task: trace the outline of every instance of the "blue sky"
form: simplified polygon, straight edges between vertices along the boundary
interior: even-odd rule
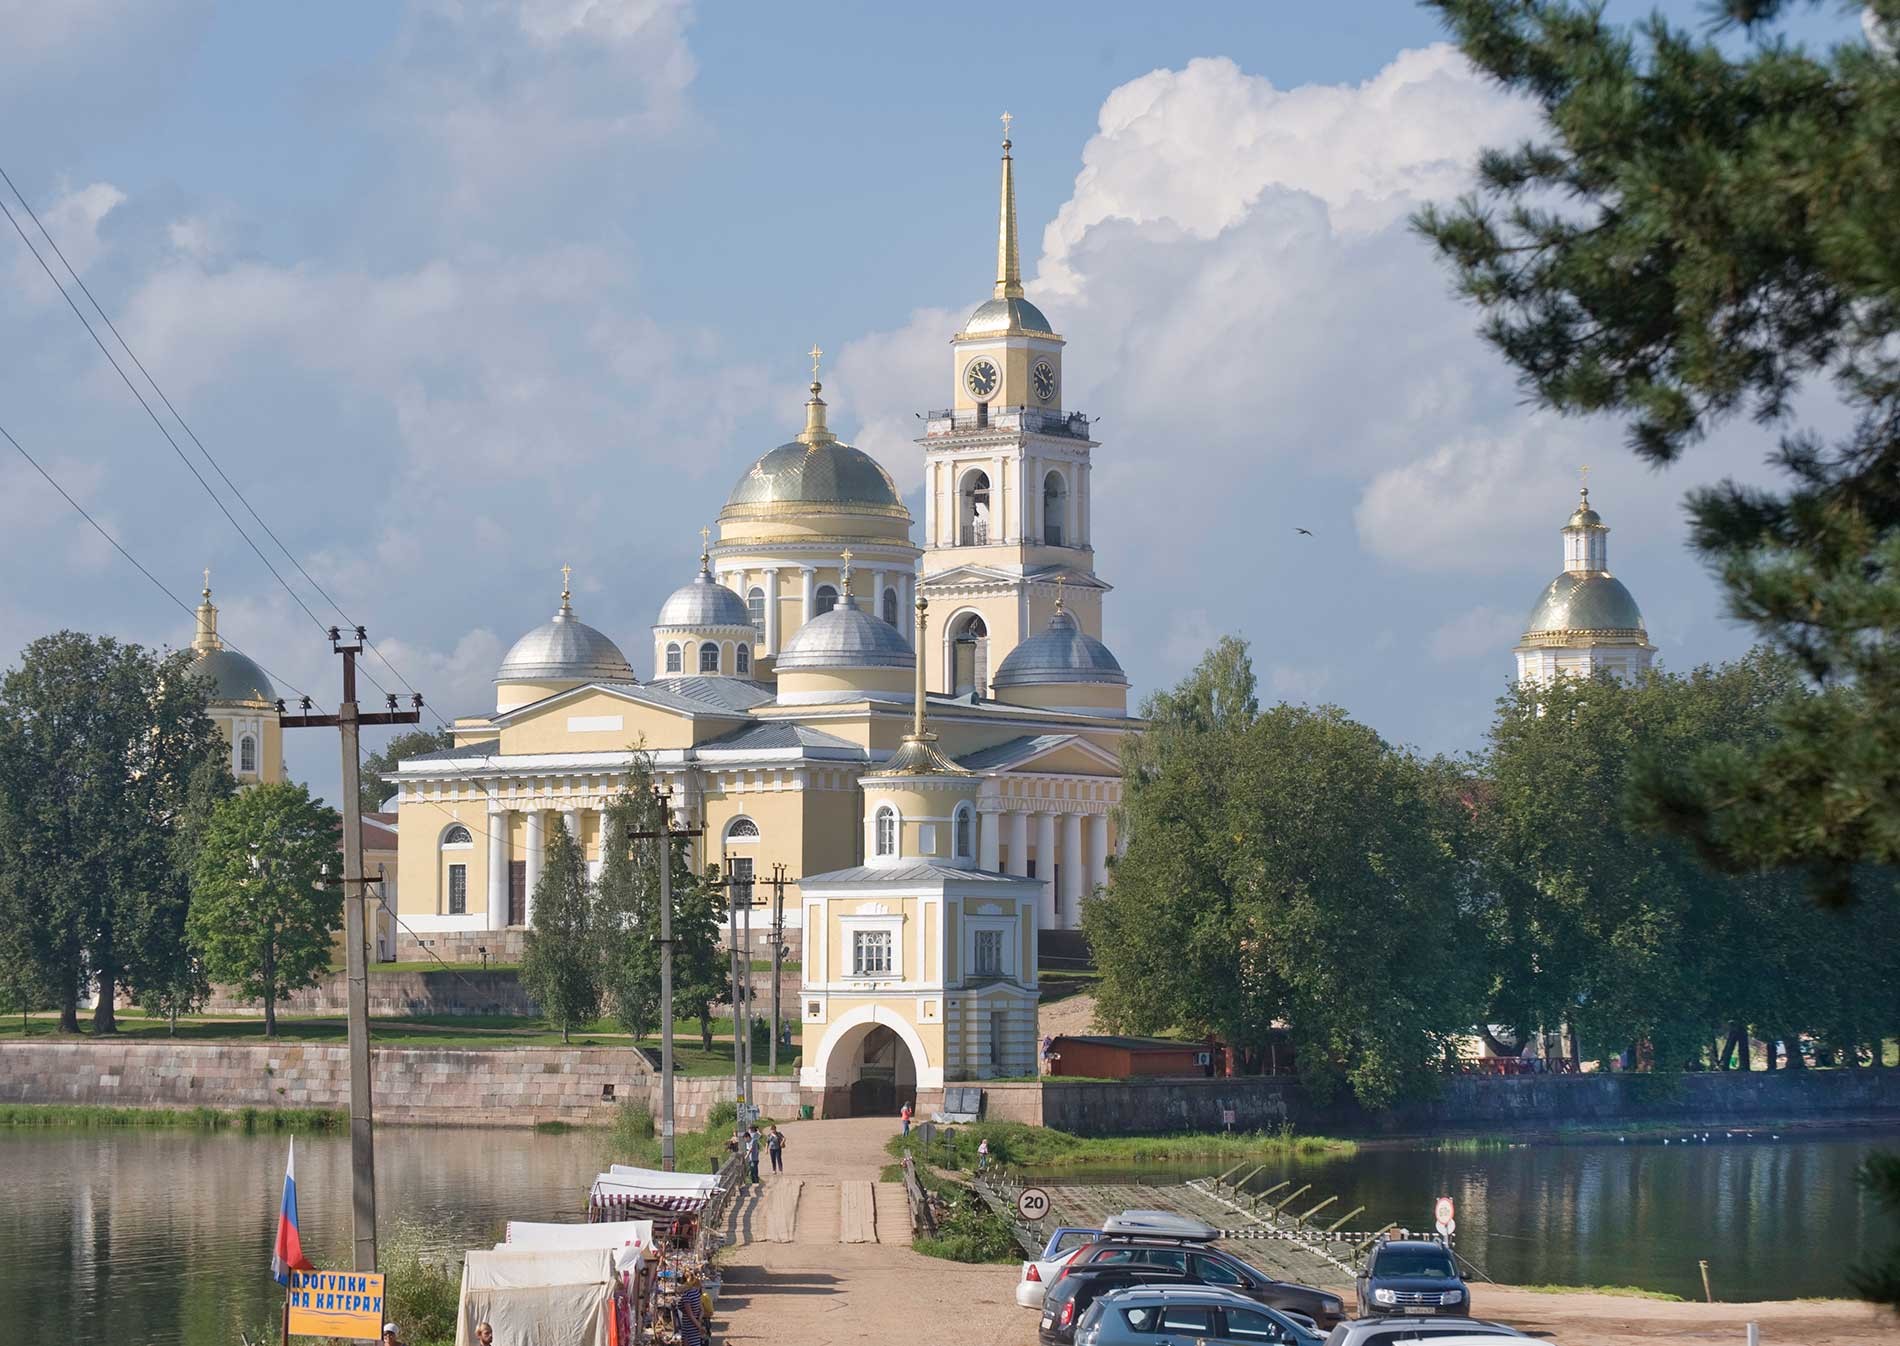
[[[1422,201],[1456,194],[1478,147],[1532,125],[1447,51],[1431,14],[1403,3],[1060,6],[1018,16],[966,7],[507,0],[278,6],[0,2],[0,158],[167,392],[288,545],[446,715],[482,708],[499,653],[552,608],[562,562],[577,566],[577,604],[645,669],[651,612],[692,569],[696,533],[749,462],[798,428],[807,346],[824,345],[834,424],[882,459],[916,500],[912,413],[948,398],[947,340],[992,279],[998,113],[1013,112],[1028,288],[1068,338],[1069,400],[1099,417],[1095,516],[1109,637],[1142,691],[1178,677],[1224,631],[1250,638],[1268,697],[1335,702],[1395,739],[1435,751],[1476,748],[1509,668],[1514,629],[1553,572],[1578,463],[1589,462],[1613,553],[1671,667],[1735,655],[1746,645],[1684,544],[1678,500],[1698,480],[1759,470],[1764,432],[1738,426],[1660,477],[1631,460],[1614,427],[1531,414],[1404,219]],[[210,564],[229,634],[292,685],[335,697],[325,644],[187,475],[10,230],[0,240],[0,420],[183,597]],[[0,462],[0,650],[65,626],[176,645],[190,626],[14,460]],[[292,747],[292,769],[327,790],[335,749],[309,736]],[[1800,19],[1808,40],[1858,40],[1852,14],[1826,6]],[[1663,8],[1699,24],[1698,4]]]

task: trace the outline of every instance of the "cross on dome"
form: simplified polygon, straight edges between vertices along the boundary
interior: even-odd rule
[[[807,354],[812,361],[812,381],[816,385],[819,381],[821,360],[823,353],[822,349],[815,343]]]
[[[1010,130],[1014,117],[1006,110],[1000,117],[1003,126],[1004,136],[1004,144],[1007,148],[1010,143]]]
[[[843,598],[849,599],[851,595],[851,584],[853,552],[848,548],[841,553],[841,586]]]
[[[562,599],[564,603],[568,602],[571,596],[571,582],[572,567],[565,564],[561,567],[563,579]]]

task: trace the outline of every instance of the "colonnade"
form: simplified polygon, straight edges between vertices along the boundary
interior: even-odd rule
[[[783,640],[780,612],[781,595],[795,582],[801,626],[816,615],[819,570],[838,570],[842,561],[828,561],[823,564],[797,564],[769,565],[720,572],[719,581],[745,600],[756,581],[751,576],[762,575],[764,615],[760,657],[776,657]],[[917,576],[912,568],[894,564],[861,566],[856,573],[860,580],[854,587],[862,606],[875,615],[883,616],[883,595],[887,589],[895,590],[899,628],[908,629],[909,615],[915,600]],[[867,593],[861,578],[868,573],[870,586]]]
[[[1083,900],[1107,883],[1108,812],[1054,811],[1014,808],[983,809],[979,805],[977,853],[979,869],[1028,877],[1033,853],[1037,878],[1043,881],[1037,921],[1040,929],[1079,929]]]
[[[495,930],[507,929],[512,852],[510,839],[514,819],[519,815],[523,821],[524,897],[523,923],[532,925],[534,893],[543,872],[550,813],[554,813],[571,838],[582,840],[582,811],[596,815],[595,837],[606,836],[607,812],[598,806],[584,810],[577,806],[558,810],[490,808],[488,815],[488,857],[486,929]],[[599,862],[589,861],[588,877],[598,877]]]

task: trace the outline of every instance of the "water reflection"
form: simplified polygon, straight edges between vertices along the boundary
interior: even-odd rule
[[[239,1333],[274,1324],[281,1292],[267,1277],[287,1143],[286,1137],[114,1131],[0,1134],[0,1305],[8,1306],[7,1338],[26,1342],[88,1340],[191,1346],[233,1346]],[[505,1218],[572,1219],[596,1164],[598,1140],[595,1136],[387,1128],[378,1135],[378,1200],[385,1227],[401,1218],[428,1228],[446,1251],[494,1242]],[[344,1137],[298,1138],[300,1226],[305,1246],[318,1266],[345,1266],[349,1250],[349,1144]]]
[[[1434,1198],[1449,1194],[1457,1202],[1459,1250],[1501,1282],[1628,1285],[1701,1298],[1698,1259],[1708,1258],[1716,1296],[1734,1300],[1846,1294],[1845,1266],[1873,1256],[1894,1233],[1854,1178],[1858,1165],[1872,1149],[1900,1146],[1900,1136],[1859,1134],[1829,1137],[1741,1138],[1715,1131],[1706,1140],[1630,1143],[1536,1144],[1490,1149],[1366,1148],[1351,1157],[1290,1159],[1270,1166],[1249,1184],[1257,1192],[1284,1181],[1314,1184],[1298,1209],[1337,1194],[1331,1212],[1366,1206],[1351,1227],[1375,1229],[1388,1222],[1429,1229]],[[1149,1181],[1205,1175],[1200,1167],[1148,1168],[1138,1174]],[[1094,1180],[1130,1181],[1134,1171],[1095,1170]],[[1062,1182],[1091,1179],[1063,1169]]]

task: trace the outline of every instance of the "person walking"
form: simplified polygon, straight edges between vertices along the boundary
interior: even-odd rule
[[[986,1170],[989,1160],[989,1147],[986,1137],[980,1141],[977,1152],[977,1170],[980,1174]]]
[[[900,1110],[900,1116],[902,1124],[902,1134],[907,1136],[909,1134],[913,1112],[911,1103],[906,1099]]]
[[[782,1133],[775,1122],[766,1137],[766,1143],[772,1171],[776,1174],[782,1172],[782,1157],[785,1141]]]
[[[760,1181],[759,1160],[760,1137],[755,1125],[748,1128],[745,1145],[745,1155],[750,1182],[757,1185]]]

